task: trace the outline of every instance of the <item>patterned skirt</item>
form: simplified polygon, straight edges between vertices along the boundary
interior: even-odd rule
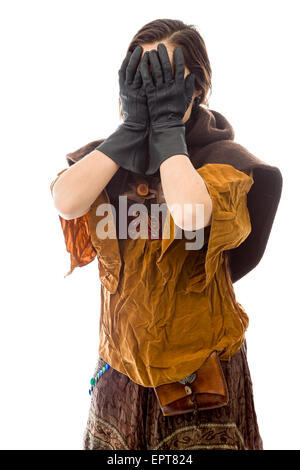
[[[83,450],[191,450],[195,449],[226,450],[263,450],[263,445],[258,426],[253,397],[253,388],[247,360],[247,353],[246,340],[235,355],[228,361],[221,361],[229,392],[229,404],[217,409],[201,411],[196,414],[190,413],[174,416],[163,416],[153,388],[144,387],[130,380],[127,376],[111,367],[107,370],[96,384],[93,390],[87,424],[83,439]],[[99,356],[94,375],[105,362]]]

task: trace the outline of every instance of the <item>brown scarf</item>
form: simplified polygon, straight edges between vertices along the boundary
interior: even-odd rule
[[[256,157],[240,144],[234,142],[234,130],[225,117],[218,112],[201,106],[194,106],[189,120],[185,123],[186,131],[186,140],[191,162],[196,169],[208,163],[216,163],[229,164],[241,171],[248,173],[253,170],[254,183],[247,196],[248,208],[251,220],[252,231],[245,241],[238,247],[229,251],[229,267],[233,283],[242,278],[259,263],[265,251],[280,199],[282,188],[282,175],[279,169],[264,162]],[[156,188],[160,179],[159,171],[154,175],[142,177],[120,167],[106,187],[109,196],[112,201],[118,199],[119,194],[129,193],[132,189],[134,184],[147,182],[150,188]],[[67,154],[66,158],[69,166],[75,163],[96,148],[105,139],[101,139],[89,143],[74,152]]]

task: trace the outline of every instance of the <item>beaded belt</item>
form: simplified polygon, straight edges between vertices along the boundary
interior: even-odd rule
[[[107,370],[111,367],[110,366],[109,364],[105,362],[105,365],[99,368],[98,372],[97,373],[90,381],[91,388],[89,390],[89,395],[91,395],[93,391],[94,388],[99,380],[106,371]]]

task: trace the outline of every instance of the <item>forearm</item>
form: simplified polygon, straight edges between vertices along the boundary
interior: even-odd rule
[[[114,161],[99,150],[94,150],[61,174],[55,183],[52,189],[52,193],[55,207],[62,217],[67,220],[73,219],[84,215],[89,209],[91,205],[106,186],[120,166]]]
[[[185,155],[175,155],[163,161],[160,167],[160,171],[162,186],[167,205],[176,224],[183,229],[190,230],[197,230],[211,224],[212,206],[211,198],[203,179],[195,169],[189,158]],[[204,217],[203,226],[201,220],[197,220],[196,204],[203,203]],[[184,210],[184,204],[189,204],[188,208]]]

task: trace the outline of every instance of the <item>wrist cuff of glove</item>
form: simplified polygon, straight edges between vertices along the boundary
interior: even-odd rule
[[[182,120],[171,123],[161,123],[150,126],[149,145],[150,160],[146,175],[154,174],[159,168],[163,161],[172,156],[181,154],[189,156],[186,143],[185,134],[185,126]]]
[[[129,171],[144,175],[146,170],[148,154],[148,126],[145,124],[140,124],[128,122],[125,122],[119,126],[116,131],[95,148],[105,154],[117,163],[121,167]]]

